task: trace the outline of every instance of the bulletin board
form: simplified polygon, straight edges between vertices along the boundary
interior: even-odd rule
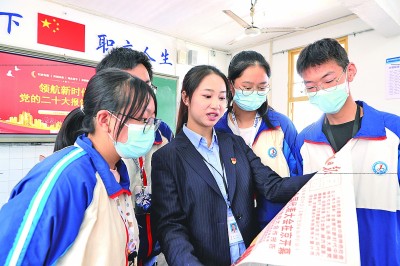
[[[95,62],[90,62],[58,56],[53,56],[36,52],[0,46],[0,142],[53,142],[66,115],[72,110],[82,105],[83,97],[87,83],[95,72]]]
[[[178,77],[175,76],[165,75],[155,73],[152,82],[157,88],[156,96],[157,100],[157,117],[163,120],[170,127],[175,135],[176,124],[177,110],[177,95]]]

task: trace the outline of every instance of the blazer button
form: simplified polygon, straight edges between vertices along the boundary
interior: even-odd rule
[[[237,218],[239,220],[243,219],[242,218],[242,215],[240,213]]]

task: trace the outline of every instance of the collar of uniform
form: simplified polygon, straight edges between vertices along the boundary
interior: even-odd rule
[[[94,148],[92,143],[90,139],[83,134],[77,138],[76,143],[80,147],[85,150],[90,157],[96,170],[99,174],[104,184],[108,194],[112,198],[121,194],[126,193],[130,195],[129,187],[130,183],[127,169],[125,165],[121,159],[116,165],[118,171],[121,177],[120,184],[116,181],[114,176],[111,172],[108,164],[100,154]]]
[[[382,113],[373,108],[362,101],[357,101],[355,102],[363,108],[363,115],[361,119],[361,128],[353,138],[368,139],[381,139],[386,137],[386,132],[384,123],[384,119]],[[320,142],[329,144],[328,140],[322,131],[322,127],[325,119],[325,115],[322,115],[320,119],[314,123],[305,128],[301,133],[305,135],[305,140],[312,142]]]
[[[156,145],[161,144],[162,142],[162,137],[160,131],[161,130],[156,130],[155,133],[155,140],[153,144]]]
[[[386,133],[385,124],[384,118],[381,112],[373,108],[362,101],[357,101],[355,102],[363,108],[363,113],[361,125],[360,129],[354,137],[354,138],[377,139],[381,139],[386,137]]]
[[[183,127],[183,131],[188,138],[197,150],[200,147],[202,142],[206,142],[205,138],[202,136],[191,130],[185,125]],[[218,146],[218,139],[214,127],[213,129],[213,133],[212,142],[210,146],[210,150],[216,143]]]

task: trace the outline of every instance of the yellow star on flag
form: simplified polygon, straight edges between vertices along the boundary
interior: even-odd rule
[[[50,28],[50,24],[53,24],[48,21],[47,20],[46,18],[45,20],[40,21],[42,22],[42,27],[45,27]]]

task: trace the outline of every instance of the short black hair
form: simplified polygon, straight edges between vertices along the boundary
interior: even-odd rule
[[[349,63],[347,52],[337,40],[330,38],[325,38],[308,45],[300,52],[296,67],[297,69],[297,73],[301,76],[304,71],[309,68],[317,66],[333,60],[344,70]]]
[[[146,54],[142,52],[128,48],[122,47],[116,47],[111,50],[98,64],[96,67],[96,72],[107,68],[111,68],[111,67],[120,69],[125,70],[133,69],[135,67],[140,64],[143,64],[147,70],[149,74],[150,80],[152,80],[153,74],[152,66],[150,60]]]

